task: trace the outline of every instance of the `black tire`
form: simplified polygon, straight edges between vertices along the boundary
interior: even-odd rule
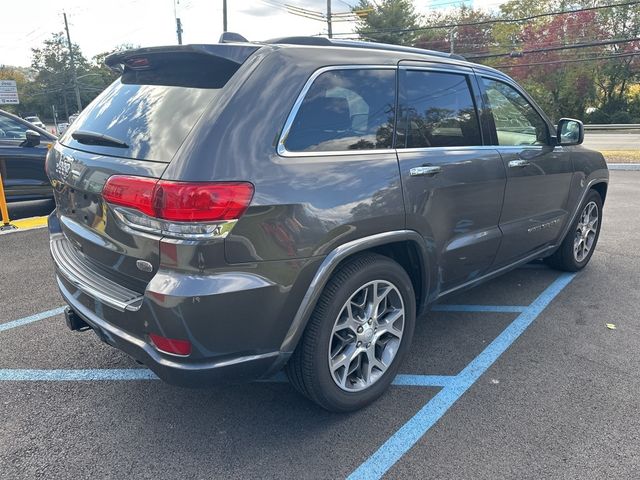
[[[552,255],[546,258],[545,262],[553,268],[564,271],[573,272],[579,271],[587,265],[595,250],[599,236],[602,223],[602,200],[598,192],[591,189],[580,206],[577,217],[575,219],[557,251]],[[578,232],[578,224],[580,223],[583,211],[592,201],[595,204],[597,209],[598,220],[592,246],[584,258],[578,259],[574,253],[574,241]]]
[[[325,409],[335,412],[345,412],[357,410],[373,402],[384,393],[396,375],[399,367],[411,344],[415,323],[415,296],[411,281],[405,270],[396,262],[382,255],[367,253],[355,257],[340,267],[332,276],[325,287],[299,343],[285,369],[291,384],[301,393]],[[384,373],[369,386],[357,392],[345,391],[335,382],[330,370],[328,357],[334,325],[347,301],[364,286],[376,280],[388,282],[395,286],[404,306],[404,318],[403,331],[397,351]]]

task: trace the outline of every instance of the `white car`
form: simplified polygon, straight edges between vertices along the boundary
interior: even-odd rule
[[[28,116],[23,119],[30,123],[42,129],[46,130],[46,127],[44,123],[40,120],[38,116]]]
[[[63,122],[57,124],[57,133],[58,135],[62,135],[66,130],[69,126],[69,123]]]

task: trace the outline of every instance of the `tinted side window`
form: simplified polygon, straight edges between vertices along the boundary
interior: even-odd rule
[[[546,123],[526,99],[514,88],[502,82],[483,78],[487,102],[493,117],[497,133],[498,145],[510,146],[531,145],[541,145],[547,143],[548,132]]]
[[[16,121],[11,118],[0,115],[0,140],[24,140],[26,137],[26,131],[28,130],[28,126]]]
[[[403,94],[402,107],[403,117],[399,131],[399,142],[409,148],[460,146],[473,146],[482,144],[478,119],[467,76],[462,74],[422,71],[407,71],[403,78]]]
[[[387,149],[392,147],[394,117],[395,113],[395,70],[385,69],[350,69],[326,71],[317,77],[308,91],[295,117],[284,143],[287,150],[296,152],[315,151],[337,151],[371,149]]]

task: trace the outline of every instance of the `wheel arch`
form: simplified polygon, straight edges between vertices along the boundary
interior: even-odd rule
[[[357,255],[366,252],[374,252],[390,258],[399,263],[405,270],[411,279],[416,296],[416,309],[419,314],[426,303],[430,284],[428,271],[429,256],[426,244],[423,237],[414,230],[399,230],[376,234],[349,242],[338,247],[329,253],[318,269],[311,282],[280,348],[280,352],[293,352],[304,330],[323,289],[333,273],[342,264]]]
[[[607,194],[608,187],[608,183],[604,181],[599,182],[595,183],[589,188],[596,191],[597,191],[601,197],[602,203],[604,206],[606,196]]]

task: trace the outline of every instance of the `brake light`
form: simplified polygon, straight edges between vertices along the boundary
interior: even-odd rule
[[[192,348],[191,343],[187,340],[183,340],[167,338],[156,334],[150,334],[149,336],[152,342],[157,349],[163,352],[176,355],[186,356],[190,355]]]
[[[200,236],[210,234],[214,236],[228,233],[233,222],[240,218],[250,204],[254,191],[253,184],[246,182],[181,182],[151,179],[144,177],[115,175],[108,179],[103,189],[102,195],[104,200],[115,207],[115,211],[120,219],[132,228],[180,237],[196,235]]]
[[[137,69],[137,70],[149,68],[150,67],[150,63],[148,58],[142,57],[135,57],[137,58],[132,58],[128,59],[125,61],[126,65],[133,69]]]

